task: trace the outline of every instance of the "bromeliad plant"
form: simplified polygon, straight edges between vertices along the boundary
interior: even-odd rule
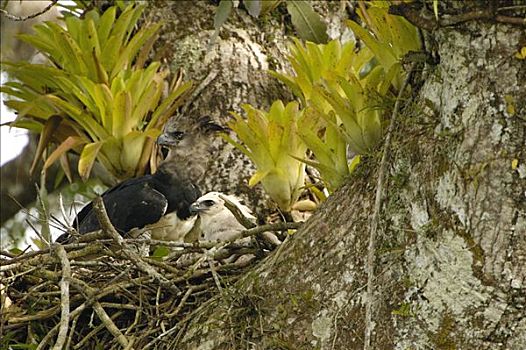
[[[391,107],[392,99],[403,78],[400,63],[400,59],[411,50],[418,50],[420,46],[416,29],[402,18],[389,15],[385,7],[363,7],[365,14],[361,13],[362,19],[373,32],[368,31],[355,22],[348,23],[356,35],[367,45],[358,51],[352,41],[342,45],[339,41],[334,40],[325,45],[310,43],[303,44],[297,39],[291,46],[289,60],[294,70],[294,75],[270,72],[288,86],[301,101],[304,108],[316,110],[322,122],[318,122],[318,128],[311,132],[307,124],[299,128],[299,135],[313,152],[316,160],[302,160],[318,169],[327,187],[331,191],[338,187],[359,161],[359,156],[370,152],[382,137],[383,116]],[[349,161],[346,150],[347,146],[355,157]]]
[[[94,10],[86,13],[83,19],[70,15],[65,18],[65,29],[52,21],[35,26],[35,35],[20,35],[21,39],[33,45],[49,59],[50,64],[42,64],[3,62],[2,67],[13,80],[4,84],[0,90],[12,97],[4,103],[17,112],[19,116],[11,124],[40,134],[39,144],[33,165],[42,157],[44,149],[52,143],[58,145],[45,161],[44,169],[59,160],[70,180],[71,175],[66,158],[68,152],[72,151],[80,155],[77,171],[83,179],[88,179],[94,162],[98,161],[119,180],[143,173],[149,165],[155,166],[154,141],[166,121],[180,104],[192,84],[183,81],[180,74],[168,85],[165,80],[168,76],[168,71],[160,69],[160,62],[145,64],[161,24],[144,25],[139,31],[134,29],[145,7],[132,4],[124,9],[117,19],[117,9],[113,6],[100,15]],[[168,86],[168,94],[163,99],[163,92]]]
[[[359,67],[360,79],[367,75],[379,64],[383,69],[383,74],[388,75],[391,70],[395,71],[392,75],[391,83],[395,89],[399,89],[403,81],[403,77],[400,60],[411,51],[419,51],[421,47],[420,39],[416,28],[410,23],[402,17],[388,14],[389,2],[373,2],[369,8],[363,7],[359,14],[362,22],[366,24],[367,30],[354,21],[348,21],[349,26],[357,37],[364,42],[366,46],[373,56],[374,61],[369,60],[366,64]]]
[[[326,86],[336,86],[336,77],[349,75],[353,65],[359,58],[354,51],[354,42],[348,42],[342,46],[338,40],[333,40],[325,45],[320,45],[309,42],[303,44],[295,38],[290,48],[291,53],[288,58],[295,72],[295,76],[273,72],[271,74],[286,84],[301,101],[306,110],[304,115],[315,115],[307,119],[300,119],[298,134],[315,156],[316,160],[301,159],[302,161],[314,167],[319,171],[327,189],[331,192],[341,184],[350,171],[350,166],[354,167],[360,157],[356,157],[350,164],[347,159],[347,143],[344,134],[339,126],[340,121],[336,116],[330,104],[319,91],[319,87],[322,83]]]
[[[307,107],[303,114],[304,117],[299,120],[297,133],[314,155],[316,160],[301,158],[297,159],[317,169],[321,178],[330,194],[337,189],[344,180],[354,169],[358,164],[360,160],[360,155],[355,156],[349,163],[347,156],[347,146],[344,138],[338,126],[336,117],[333,111],[329,111],[328,114],[322,117],[320,111],[311,107]],[[306,117],[313,114],[313,116]]]
[[[279,100],[274,102],[268,112],[256,109],[249,105],[244,105],[243,108],[247,119],[236,113],[232,113],[234,119],[227,124],[236,134],[242,145],[226,135],[225,139],[250,158],[257,168],[256,172],[249,181],[249,187],[261,182],[266,192],[278,205],[281,210],[289,212],[292,205],[297,201],[305,179],[305,164],[297,159],[304,159],[307,147],[297,135],[298,122],[299,118],[306,118],[299,109],[297,102],[290,102],[286,106]]]

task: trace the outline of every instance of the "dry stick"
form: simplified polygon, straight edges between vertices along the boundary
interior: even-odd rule
[[[444,27],[456,25],[467,21],[478,20],[482,20],[493,21],[501,23],[505,23],[513,25],[526,26],[526,22],[525,18],[500,15],[496,15],[494,10],[490,9],[486,9],[470,11],[446,17],[441,17],[438,22],[434,20],[426,18],[426,16],[423,16],[421,10],[405,3],[398,5],[393,5],[389,7],[389,14],[392,14],[402,16],[414,25],[428,31],[432,31],[440,27]]]
[[[52,350],[62,350],[67,339],[68,328],[69,324],[70,312],[69,289],[69,285],[71,277],[71,267],[65,249],[60,245],[54,245],[53,250],[60,260],[62,267],[62,277],[59,283],[60,287],[61,305],[61,313],[60,326],[56,342]]]
[[[190,287],[189,287],[184,295],[180,301],[178,305],[174,311],[166,314],[165,317],[170,318],[172,318],[179,314],[179,313],[184,306],[184,305],[189,297],[194,291],[196,288],[192,286]]]
[[[67,340],[65,345],[65,349],[71,349],[71,343],[73,336],[74,336],[76,327],[79,318],[78,316],[74,318],[73,317],[72,324],[70,330],[70,334]]]
[[[51,9],[58,1],[59,0],[52,0],[50,4],[42,10],[38,12],[24,17],[20,17],[15,15],[10,14],[9,12],[3,9],[0,9],[0,13],[4,14],[8,19],[15,21],[25,21],[34,18],[43,14]]]
[[[302,222],[277,222],[279,223],[261,225],[242,231],[239,236],[234,237],[229,240],[222,241],[221,243],[227,242],[231,243],[242,238],[253,236],[268,231],[279,231],[291,229],[299,229],[303,224]],[[199,241],[194,243],[176,242],[148,239],[143,239],[140,238],[136,239],[126,239],[127,242],[140,243],[148,243],[152,245],[163,245],[167,247],[190,248],[198,248],[209,249],[218,245],[218,241]]]
[[[258,226],[246,217],[237,206],[233,203],[224,195],[220,194],[219,196],[224,202],[225,207],[232,213],[238,222],[248,230],[254,229]],[[257,232],[253,234],[252,233],[249,235],[255,235],[260,234],[264,241],[274,247],[278,245],[262,233],[267,231]]]
[[[143,261],[139,255],[133,251],[127,249],[124,243],[124,239],[116,230],[113,226],[108,216],[101,197],[97,197],[93,202],[97,217],[103,230],[117,243],[122,250],[122,254],[136,265],[141,270],[160,282],[162,286],[166,287],[176,293],[180,293],[180,289],[174,284],[167,279],[158,272],[150,265]]]
[[[50,330],[48,332],[41,341],[35,350],[43,350],[47,344],[51,339],[58,331],[60,325],[56,325]],[[78,316],[87,306],[88,304],[85,302],[78,307],[72,312],[70,314],[70,318],[74,318]]]
[[[109,286],[101,290],[96,294],[92,294],[92,299],[97,300],[121,288],[126,288],[134,285],[138,283],[144,283],[147,279],[144,277],[140,277],[131,281],[127,281],[119,283],[118,284]],[[51,339],[58,331],[60,325],[56,325],[46,334],[37,347],[36,350],[42,350]],[[91,300],[86,300],[85,302],[78,306],[75,310],[70,313],[70,318],[74,318],[79,316],[81,312],[85,310],[91,303]],[[87,286],[84,282],[76,279],[72,277],[70,282],[74,282],[86,290],[85,286]],[[30,320],[41,319],[31,316],[26,318]],[[48,315],[47,317],[54,316],[52,315]],[[23,320],[19,322],[23,322]]]
[[[195,309],[186,315],[183,319],[179,321],[171,328],[162,333],[155,338],[144,346],[142,350],[147,350],[149,349],[164,337],[173,333],[184,324],[193,318],[196,314],[200,312],[204,309],[210,304],[215,301],[214,297],[204,302],[199,306]]]
[[[225,196],[223,195],[219,195],[219,196],[224,202],[225,207],[233,214],[237,221],[247,229],[251,229],[255,227],[257,225],[244,216],[240,209]]]
[[[15,269],[19,267],[29,265],[40,266],[54,262],[54,258],[48,255],[46,250],[39,250],[41,251],[30,252],[20,255],[15,258],[0,264],[0,272]],[[83,248],[68,253],[68,259],[71,260],[87,255],[99,252],[102,248],[101,244],[95,244],[99,242],[95,242],[91,244],[84,243],[80,246],[78,243],[72,244],[79,248]],[[66,251],[71,250],[69,245],[63,246]]]
[[[373,328],[372,318],[374,293],[374,274],[376,241],[376,237],[379,232],[379,217],[384,194],[384,185],[387,168],[387,160],[390,147],[391,139],[393,132],[400,105],[400,100],[405,89],[408,84],[416,63],[412,63],[407,75],[399,91],[393,110],[389,127],[386,136],[383,148],[376,188],[376,193],[373,213],[371,219],[367,260],[366,268],[367,274],[367,297],[365,309],[365,325],[364,350],[371,350],[371,336]]]
[[[96,298],[96,293],[95,289],[91,287],[84,281],[73,278],[71,278],[72,285],[83,294],[87,296],[86,302],[93,300],[92,307],[105,327],[117,340],[121,346],[125,348],[128,347],[129,343],[128,339],[122,333],[118,328],[113,321],[106,312],[99,301]]]
[[[299,229],[303,224],[303,222],[278,222],[280,223],[261,225],[241,232],[241,238],[252,236],[267,231],[278,231],[292,229]],[[235,238],[238,239],[240,238]]]
[[[219,277],[215,268],[213,265],[214,262],[213,261],[210,256],[209,256],[205,253],[213,279],[218,289],[221,294],[223,293],[223,290],[220,282]]]
[[[98,293],[93,295],[93,299],[97,300],[117,291],[123,289],[139,284],[145,283],[150,277],[142,276],[128,281],[124,281],[114,284],[112,284],[98,291]],[[45,319],[54,316],[58,310],[58,306],[55,306],[50,309],[38,312],[33,315],[29,315],[11,318],[9,323],[13,324]],[[89,299],[82,304],[70,314],[70,318],[74,318],[82,311],[92,303]],[[50,271],[40,271],[39,276],[47,278],[53,278]],[[195,278],[200,277],[208,272],[207,270],[200,270],[196,272],[196,274],[191,276],[191,278]],[[71,281],[75,282],[80,285],[85,283],[72,277]],[[172,274],[169,274],[170,278],[177,277]],[[56,329],[50,331],[54,332],[58,331],[58,324]],[[187,279],[181,278],[181,282]],[[48,333],[47,337],[51,333]]]
[[[101,324],[97,326],[91,331],[80,341],[76,344],[73,347],[74,350],[78,349],[82,349],[85,344],[91,339],[101,330],[105,327],[104,323],[101,323]],[[117,318],[123,313],[123,311],[119,311],[112,315],[112,319],[116,319]]]
[[[101,320],[104,324],[106,328],[117,340],[122,347],[128,348],[129,344],[128,339],[124,335],[118,328],[112,320],[98,301],[93,303],[93,308]]]

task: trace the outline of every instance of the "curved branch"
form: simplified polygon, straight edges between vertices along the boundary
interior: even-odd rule
[[[390,14],[401,16],[408,20],[409,22],[418,27],[428,31],[432,31],[440,27],[444,27],[453,26],[464,22],[476,20],[483,20],[514,25],[526,26],[526,22],[525,18],[500,15],[496,15],[495,12],[499,10],[499,8],[495,9],[490,7],[488,8],[469,11],[455,15],[440,18],[437,22],[431,14],[426,15],[422,13],[422,9],[416,7],[412,4],[402,3],[402,4],[390,6],[389,11]]]
[[[47,12],[54,6],[58,3],[58,0],[51,0],[50,4],[49,4],[43,9],[42,10],[30,15],[22,17],[14,15],[3,9],[0,9],[0,13],[1,13],[9,19],[15,21],[25,21],[39,16]]]

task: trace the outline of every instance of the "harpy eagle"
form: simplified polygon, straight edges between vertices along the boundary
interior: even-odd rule
[[[243,204],[237,197],[217,192],[209,192],[196,200],[190,207],[190,212],[198,215],[200,219],[199,224],[200,240],[226,241],[238,238],[246,228],[238,221],[234,215],[225,205],[224,197],[238,209],[243,216],[251,222],[256,223],[256,219],[249,208]],[[282,243],[273,233],[267,232],[263,232],[261,238],[272,246],[276,246]],[[250,237],[243,240],[250,241]]]
[[[158,144],[169,149],[166,159],[159,166],[157,172],[151,175],[147,175],[127,180],[111,188],[101,195],[108,215],[113,225],[120,234],[130,233],[137,229],[145,228],[149,230],[153,239],[174,240],[181,240],[192,227],[196,218],[190,211],[189,206],[202,195],[196,184],[201,179],[205,172],[208,161],[213,133],[225,130],[220,126],[212,122],[208,118],[202,118],[196,125],[176,130],[166,130],[157,140]],[[94,231],[101,228],[92,204],[90,201],[78,214],[74,221],[73,226],[81,234]],[[56,240],[61,243],[69,241],[69,237],[63,235]]]

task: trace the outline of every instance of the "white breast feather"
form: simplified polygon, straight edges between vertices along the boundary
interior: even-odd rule
[[[198,203],[207,200],[212,200],[217,203],[207,210],[200,212],[199,215],[201,219],[201,240],[218,240],[220,241],[233,239],[246,229],[241,225],[229,209],[224,204],[224,200],[219,196],[224,196],[237,207],[246,218],[252,221],[256,220],[249,208],[242,204],[236,196],[221,194],[217,192],[209,192],[197,200]]]
[[[180,220],[175,212],[166,215],[161,218],[157,223],[146,226],[151,231],[152,239],[172,241],[179,242],[183,242],[185,236],[192,228],[194,224],[197,217],[191,217],[186,220]]]

